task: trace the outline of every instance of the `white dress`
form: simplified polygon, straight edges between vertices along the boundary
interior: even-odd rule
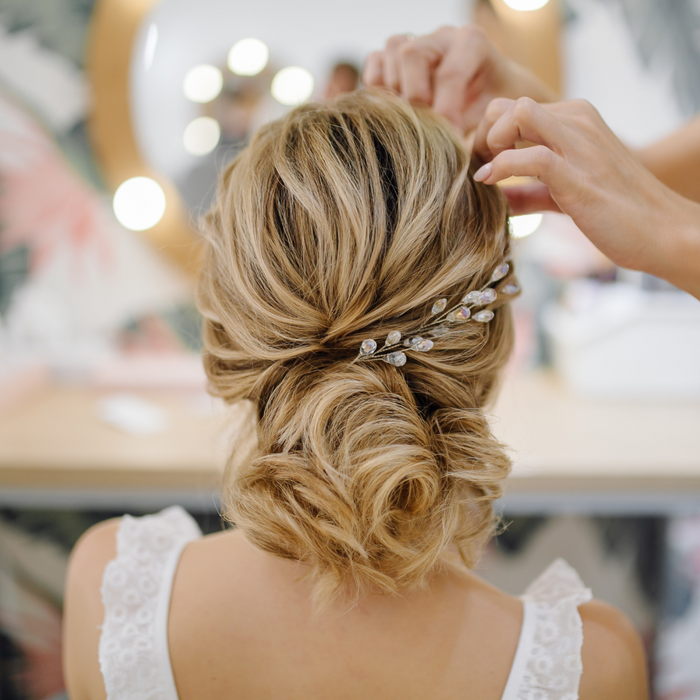
[[[105,569],[101,590],[105,611],[99,647],[99,658],[108,700],[178,700],[169,655],[167,636],[168,613],[173,579],[181,553],[187,543],[202,536],[196,522],[181,508],[174,506],[158,514],[137,518],[124,515],[117,534],[117,556]],[[502,700],[577,700],[581,669],[582,626],[578,606],[591,599],[591,593],[582,583],[576,572],[562,559],[558,559],[531,585],[522,597],[524,613],[518,646]]]

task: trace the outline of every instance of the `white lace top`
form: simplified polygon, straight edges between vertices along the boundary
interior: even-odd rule
[[[187,543],[202,536],[198,526],[184,510],[176,506],[157,514],[138,518],[125,515],[117,533],[117,556],[105,569],[101,590],[105,613],[99,647],[99,658],[108,700],[178,700],[168,651],[167,626],[172,583],[181,552]],[[524,614],[519,642],[502,700],[577,700],[581,672],[582,623],[577,607],[591,599],[591,594],[571,567],[559,558],[530,586],[523,597]]]

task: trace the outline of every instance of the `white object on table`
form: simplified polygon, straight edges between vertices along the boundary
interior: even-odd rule
[[[138,396],[131,394],[122,393],[106,396],[98,400],[99,417],[104,422],[119,430],[132,435],[148,435],[165,431],[170,425],[165,411],[157,405]]]
[[[580,281],[570,285],[562,301],[547,308],[543,317],[545,331],[551,343],[555,367],[575,395],[588,398],[617,399],[700,399],[700,302],[683,292],[648,292],[628,284],[602,284],[590,281]]]

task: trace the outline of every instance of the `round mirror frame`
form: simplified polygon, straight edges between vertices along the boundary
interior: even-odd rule
[[[190,277],[196,276],[200,259],[200,242],[191,225],[176,188],[163,174],[154,171],[144,162],[135,139],[130,112],[129,79],[133,43],[144,18],[160,0],[97,0],[92,15],[86,53],[86,69],[92,92],[92,107],[88,124],[91,144],[106,184],[113,193],[120,184],[131,177],[146,176],[156,180],[165,192],[166,208],[163,218],[153,227],[140,233],[154,246],[163,253]]]

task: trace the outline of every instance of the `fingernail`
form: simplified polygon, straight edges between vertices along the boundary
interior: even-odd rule
[[[492,163],[487,163],[480,168],[473,176],[474,181],[478,182],[482,182],[490,177],[492,170]]]

